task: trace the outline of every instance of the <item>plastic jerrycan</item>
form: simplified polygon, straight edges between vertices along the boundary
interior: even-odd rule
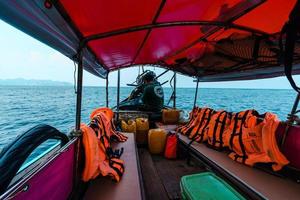
[[[136,121],[136,140],[137,144],[145,144],[147,143],[149,127],[149,122],[147,118],[137,118]]]
[[[163,109],[162,114],[162,122],[165,124],[177,124],[179,120],[180,112],[179,110],[175,109]]]
[[[160,128],[156,129],[151,129],[149,130],[148,139],[148,144],[150,153],[155,154],[160,154],[164,152],[166,140],[167,134],[165,130],[163,129],[159,129]]]
[[[136,133],[136,122],[133,120],[128,120],[128,123],[125,122],[127,121],[122,120],[121,124],[121,128],[123,132]]]

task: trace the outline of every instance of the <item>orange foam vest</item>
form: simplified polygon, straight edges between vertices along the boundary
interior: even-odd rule
[[[207,139],[208,145],[208,146],[214,149],[218,150],[222,150],[224,145],[223,139],[225,130],[229,127],[231,121],[232,115],[232,114],[223,110],[222,110],[213,114],[211,118],[210,122],[207,129],[206,128],[207,133],[206,133],[208,140]]]
[[[228,128],[225,130],[223,139],[224,143],[224,147],[228,147],[231,149],[233,148],[233,144],[235,141],[239,141],[241,146],[239,149],[242,149],[243,153],[244,151],[244,147],[242,142],[242,128],[243,126],[246,122],[249,117],[252,116],[252,113],[257,113],[257,111],[253,110],[245,110],[247,111],[243,111],[233,114],[231,122]]]
[[[85,155],[85,165],[82,176],[82,180],[86,182],[97,177],[100,173],[103,176],[110,176],[114,180],[118,182],[121,178],[124,172],[124,164],[123,160],[115,157],[109,153],[111,149],[111,141],[126,141],[128,138],[121,133],[115,130],[114,124],[112,122],[113,117],[113,113],[111,109],[107,108],[101,108],[94,110],[90,116],[91,118],[90,127],[83,124],[81,126],[82,134],[82,138]]]
[[[124,163],[122,160],[113,158],[109,159],[107,155],[104,147],[99,140],[96,135],[93,129],[85,124],[81,124],[82,138],[83,145],[85,156],[85,162],[84,169],[82,175],[82,181],[86,182],[97,177],[100,173],[103,176],[110,176],[114,180],[118,182],[124,172]]]
[[[113,122],[114,113],[113,112],[110,108],[102,107],[104,108],[99,108],[94,110],[90,116],[90,118],[92,121],[96,119],[98,121],[94,124],[101,123],[99,125],[104,126],[103,130],[105,130],[107,137],[111,140],[119,142],[125,142],[127,139],[127,137],[120,132],[116,130],[116,128]],[[97,116],[100,116],[100,118],[97,118]],[[99,135],[98,133],[97,135]],[[103,125],[102,124],[103,122]],[[97,131],[96,132],[97,134]]]
[[[280,121],[278,119],[276,115],[268,112],[262,116],[258,116],[255,112],[251,112],[245,121],[242,126],[241,133],[238,137],[233,137],[232,141],[232,145],[229,144],[230,148],[233,152],[229,153],[229,157],[239,162],[252,166],[257,163],[272,163],[272,167],[275,172],[281,169],[281,168],[289,163],[285,157],[280,151],[277,145],[276,136],[275,137],[276,130]]]
[[[207,140],[207,132],[206,130],[209,124],[211,117],[214,112],[214,110],[209,108],[203,108],[201,111],[201,112],[197,118],[195,125],[191,131],[188,137],[194,141],[201,142],[203,142]]]
[[[98,108],[92,111],[92,113],[90,115],[90,120],[91,120],[97,115],[100,113],[106,114],[105,115],[108,119],[110,121],[112,120],[114,115],[113,111],[109,108],[105,107],[100,107],[102,108]]]

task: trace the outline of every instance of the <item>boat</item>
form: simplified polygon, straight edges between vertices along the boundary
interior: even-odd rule
[[[116,1],[92,0],[39,0],[25,1],[15,0],[7,1],[1,0],[0,5],[0,19],[61,53],[72,60],[77,66],[76,89],[77,93],[75,127],[69,135],[65,135],[55,128],[48,125],[38,125],[19,136],[0,153],[0,199],[158,199],[181,199],[180,181],[183,176],[205,172],[211,172],[226,182],[245,199],[300,199],[299,169],[289,165],[280,172],[271,172],[264,167],[250,167],[233,161],[223,152],[216,151],[201,143],[193,142],[186,136],[178,133],[178,160],[169,160],[161,156],[150,154],[145,145],[138,146],[133,133],[122,133],[128,140],[124,142],[112,142],[113,151],[122,149],[120,159],[124,160],[125,171],[118,183],[100,175],[86,182],[82,180],[82,173],[84,169],[86,156],[83,149],[82,138],[84,132],[81,128],[81,109],[83,70],[106,80],[106,100],[108,108],[108,76],[110,72],[118,71],[118,83],[117,104],[114,110],[114,122],[117,127],[123,115],[132,115],[136,117],[148,117],[149,113],[140,110],[130,109],[120,102],[120,82],[122,69],[131,67],[153,65],[175,73],[172,80],[174,88],[172,97],[174,110],[176,106],[176,75],[181,74],[195,78],[196,85],[194,107],[197,108],[198,83],[224,81],[247,80],[286,76],[292,87],[298,94],[291,112],[281,131],[283,136],[280,143],[285,144],[292,134],[299,135],[300,129],[297,119],[300,90],[291,75],[300,74],[300,45],[299,41],[300,17],[300,0],[294,0],[216,0],[208,1],[176,0],[172,1],[160,0],[145,1],[131,0]],[[57,141],[53,147],[27,163],[28,156],[42,143],[52,138]],[[154,120],[151,125],[172,132],[179,124],[165,124]]]

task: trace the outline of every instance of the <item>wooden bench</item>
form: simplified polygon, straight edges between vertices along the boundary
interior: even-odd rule
[[[246,194],[248,198],[255,199],[287,199],[291,200],[296,199],[300,199],[300,185],[290,180],[267,173],[261,170],[244,165],[236,162],[230,159],[225,153],[216,151],[207,147],[205,144],[201,144],[196,142],[193,142],[190,147],[190,151],[195,155],[207,164],[212,170],[225,177],[230,182],[234,185],[239,187],[241,192],[242,190]],[[191,140],[185,136],[179,134],[179,138],[181,142],[187,147]]]
[[[160,122],[156,122],[155,125],[157,128],[165,129],[167,131],[175,131],[178,126],[179,125],[173,124],[169,124],[171,125],[164,124]]]
[[[106,177],[100,177],[92,181],[91,182],[85,194],[84,199],[96,200],[97,199],[122,200],[137,200],[144,199],[143,189],[138,157],[137,152],[136,146],[134,138],[134,134],[130,133],[124,133],[128,138],[127,142],[121,143],[117,143],[113,145],[113,148],[124,148],[124,152],[121,157],[125,163],[125,172],[120,182],[118,183],[113,182],[112,180]]]

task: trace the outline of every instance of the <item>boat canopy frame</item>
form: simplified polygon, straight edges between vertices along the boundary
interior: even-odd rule
[[[219,13],[219,16],[210,18],[195,18],[197,12],[193,13],[194,17],[186,18],[183,16],[175,18],[171,20],[161,20],[162,15],[171,7],[178,13],[182,12],[186,12],[185,7],[179,6],[174,2],[170,3],[165,0],[158,1],[152,5],[157,3],[157,7],[153,11],[153,18],[140,24],[130,23],[120,27],[85,34],[78,24],[78,18],[74,17],[72,9],[76,9],[80,6],[87,6],[89,10],[94,6],[98,6],[105,7],[109,3],[105,1],[93,2],[86,2],[79,0],[78,4],[72,4],[67,0],[34,0],[31,2],[24,2],[6,1],[0,2],[0,18],[23,31],[47,44],[78,63],[78,55],[80,51],[83,55],[83,66],[85,70],[99,77],[106,78],[109,72],[122,68],[130,67],[137,65],[155,64],[182,74],[194,77],[198,77],[200,81],[210,82],[265,78],[278,76],[282,76],[284,72],[279,61],[275,61],[277,58],[273,57],[273,61],[267,61],[271,58],[263,58],[264,62],[257,58],[262,58],[260,52],[265,50],[262,44],[271,43],[270,38],[276,38],[281,30],[274,32],[266,31],[261,28],[256,28],[248,24],[236,23],[237,20],[246,18],[258,10],[268,10],[267,8],[274,8],[278,2],[273,3],[266,0],[257,0],[249,2],[243,1],[232,3],[230,8],[228,5],[230,1],[226,1],[222,6],[228,6],[227,10],[225,14]],[[219,49],[215,53],[216,58],[232,64],[221,67],[211,63],[205,63],[199,67],[197,63],[201,61],[202,57],[195,60],[189,57],[188,52],[198,44],[205,45],[210,37],[221,34],[232,30],[245,32],[251,35],[246,38],[248,42],[253,43],[251,49],[253,50],[251,59],[232,54],[237,52],[225,53]],[[197,35],[197,39],[187,42],[182,46],[175,49],[162,58],[158,58],[154,61],[145,60],[141,61],[137,61],[138,57],[141,53],[154,33],[160,30],[167,29],[178,28],[183,29],[191,27],[208,30],[203,32],[203,35]],[[112,67],[107,65],[90,44],[92,42],[110,38],[128,35],[136,32],[145,32],[145,36],[136,49],[135,54],[132,59],[128,64],[122,64]],[[196,8],[205,13],[206,9],[203,3],[195,3]],[[145,9],[145,11],[150,8],[141,6],[138,1],[133,0],[132,3],[136,4],[140,10]],[[294,74],[300,74],[300,65],[296,65],[293,70]],[[292,5],[290,2],[290,7],[286,6],[280,5],[286,14]],[[125,6],[124,8],[120,8],[120,12],[129,11],[133,8]],[[300,63],[300,54],[297,50],[297,55],[294,64]],[[85,20],[85,12],[82,8],[79,14],[83,17],[79,20]],[[224,39],[228,42],[237,40],[231,40],[228,35]],[[220,9],[219,4],[214,5],[216,10]],[[214,42],[222,44],[223,39]],[[203,58],[210,57],[206,52]],[[272,50],[272,43],[268,50]],[[28,16],[29,11],[33,13]],[[183,52],[185,56],[178,56],[182,54]],[[103,20],[109,20],[109,17]]]

